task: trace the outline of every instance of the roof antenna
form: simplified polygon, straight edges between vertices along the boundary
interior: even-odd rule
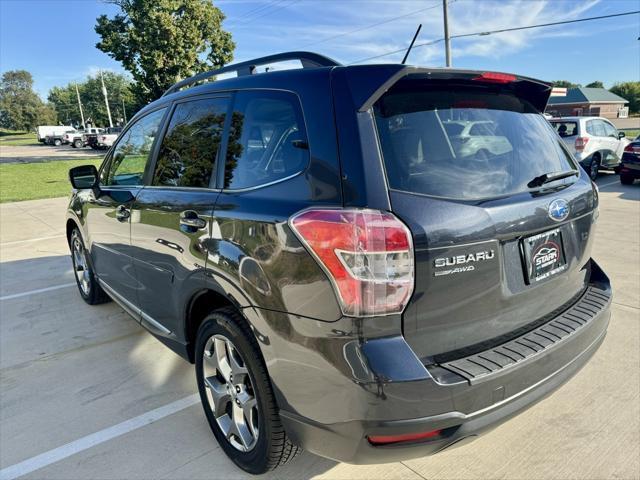
[[[407,51],[406,52],[404,57],[401,63],[402,64],[404,65],[413,46],[417,38],[422,26],[420,23],[415,34]]]

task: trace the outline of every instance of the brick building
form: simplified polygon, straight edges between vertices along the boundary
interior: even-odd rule
[[[610,92],[603,88],[593,88],[580,87],[576,88],[568,88],[566,96],[551,96],[545,111],[554,116],[598,116],[610,119],[621,118],[626,118],[628,114],[628,108],[625,108],[628,101],[621,97]]]

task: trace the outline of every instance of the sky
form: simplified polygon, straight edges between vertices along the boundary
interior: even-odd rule
[[[346,64],[407,47],[418,25],[423,25],[417,43],[440,39],[443,35],[442,0],[219,0],[213,2],[227,15],[222,27],[231,32],[236,43],[235,60],[240,61],[289,50],[308,50],[327,55]],[[609,19],[452,40],[453,67],[510,72],[547,80],[563,79],[584,85],[598,79],[608,87],[619,81],[640,81],[640,14]],[[30,71],[34,77],[36,91],[45,99],[50,88],[81,80],[101,69],[124,72],[120,64],[94,46],[100,40],[94,30],[96,18],[101,14],[114,15],[118,7],[100,0],[0,0],[0,71],[23,69]],[[449,0],[449,31],[454,35],[640,10],[640,0]],[[425,66],[445,66],[444,43],[440,43],[414,49],[407,63]],[[396,53],[366,63],[400,62],[404,53]]]

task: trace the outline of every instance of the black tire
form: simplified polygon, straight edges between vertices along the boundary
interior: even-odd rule
[[[109,296],[104,291],[96,280],[87,251],[77,226],[73,230],[69,238],[69,244],[71,251],[71,257],[76,281],[80,295],[85,302],[90,305],[95,305],[107,302],[111,300]],[[83,260],[78,260],[77,255],[85,255]],[[76,247],[80,250],[76,252]]]
[[[597,179],[599,172],[601,159],[600,158],[600,153],[596,153],[592,155],[592,159],[590,164],[589,175],[592,181],[594,181]]]
[[[55,139],[53,143],[55,147],[56,146],[60,146],[62,143],[60,139]]]
[[[628,185],[634,184],[633,183],[635,178],[631,175],[625,174],[621,174],[620,176],[620,180],[621,184]]]
[[[235,309],[229,307],[214,311],[204,319],[198,331],[195,352],[195,364],[197,382],[203,408],[212,431],[220,445],[230,459],[241,469],[252,474],[261,474],[273,469],[291,460],[302,450],[290,442],[281,423],[274,395],[265,364],[255,338],[243,318]],[[257,402],[258,416],[258,434],[253,447],[248,451],[240,451],[229,441],[221,429],[210,406],[204,379],[204,356],[206,343],[215,335],[222,336],[231,341],[235,350],[239,353],[250,379],[253,394]]]
[[[75,141],[74,139],[73,146],[75,148],[81,148],[83,147],[83,143],[82,140],[78,139],[76,139]]]

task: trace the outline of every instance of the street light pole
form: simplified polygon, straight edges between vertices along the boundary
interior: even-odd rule
[[[444,30],[445,45],[446,57],[446,67],[452,67],[451,56],[451,50],[449,30],[448,23],[448,9],[447,0],[443,0],[443,8]]]
[[[104,98],[110,127],[113,127],[113,124],[110,110],[108,101],[107,90],[104,81],[102,70],[100,70],[101,81],[102,85],[102,90]]]
[[[75,83],[75,88],[76,90],[78,103],[80,112],[82,125],[83,129],[86,128],[83,112],[82,106],[80,98],[79,91],[77,83]]]

